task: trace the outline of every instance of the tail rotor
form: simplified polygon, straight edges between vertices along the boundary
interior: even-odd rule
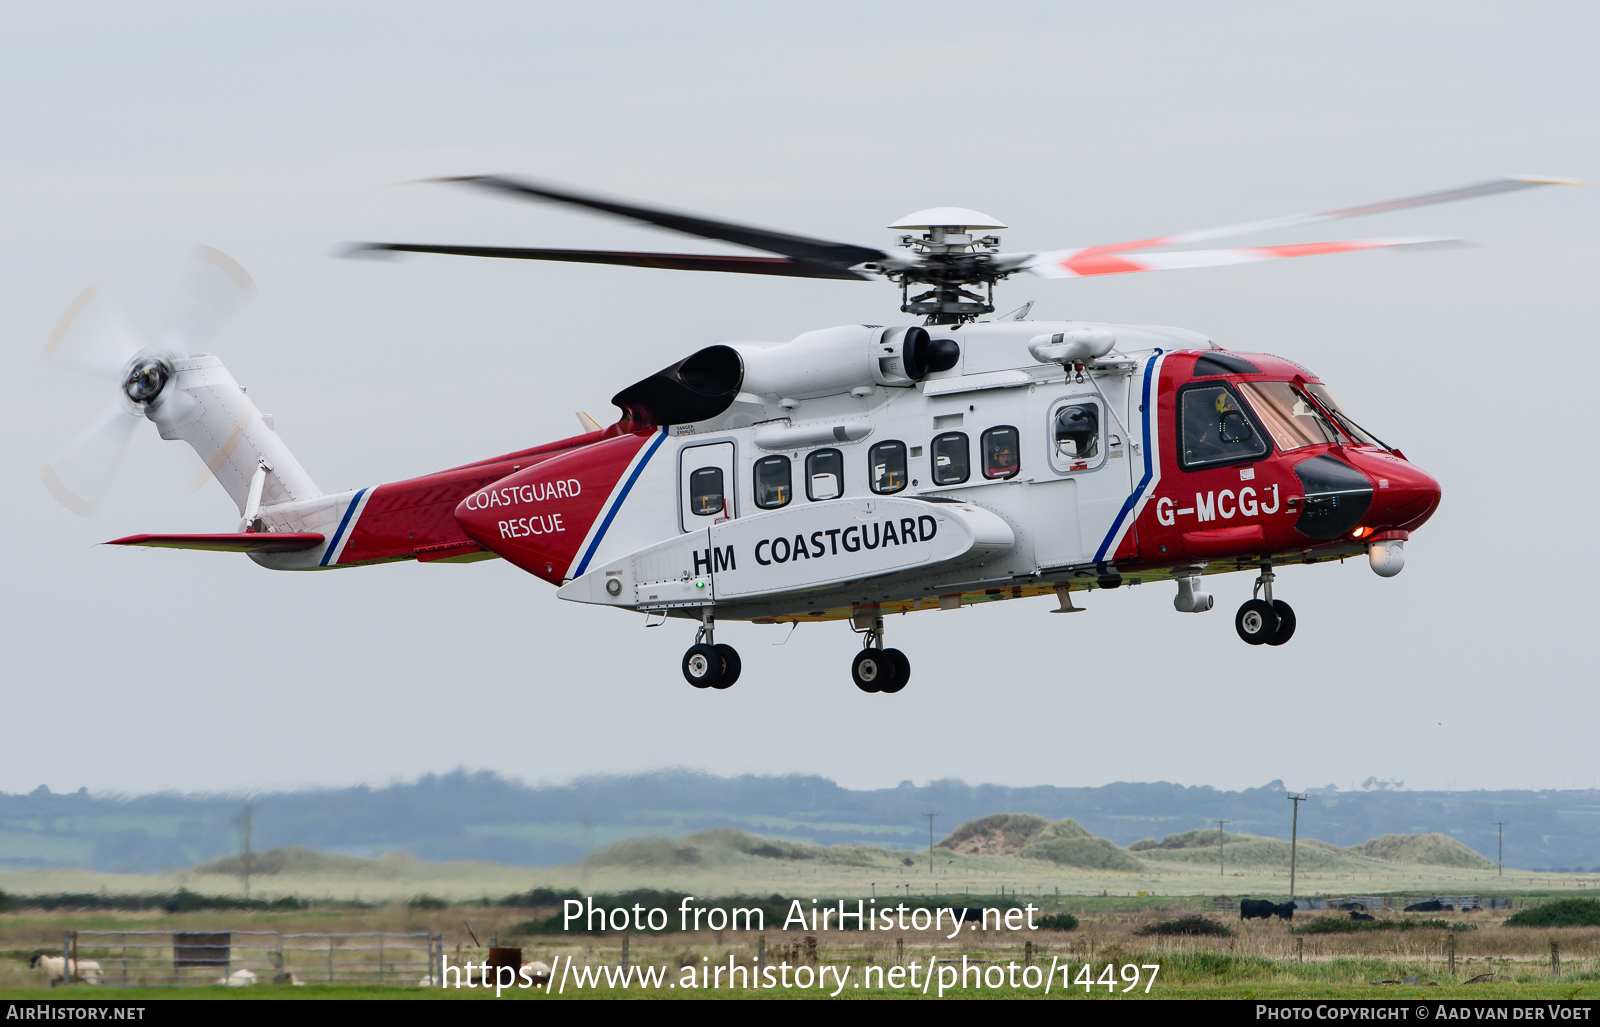
[[[109,408],[67,448],[41,464],[39,471],[44,486],[63,506],[82,517],[92,516],[109,491],[117,469],[140,422],[160,405],[193,400],[171,388],[174,356],[196,350],[216,332],[241,301],[254,293],[254,282],[236,261],[211,247],[200,247],[195,254],[199,262],[181,295],[159,346],[152,346],[120,314],[102,302],[86,324],[77,324],[103,287],[96,282],[76,297],[46,342],[40,361],[68,368],[105,383],[101,389],[117,388]]]

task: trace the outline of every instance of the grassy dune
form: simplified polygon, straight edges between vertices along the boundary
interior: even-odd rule
[[[1289,844],[1277,839],[1229,834],[1223,847],[1224,873],[1219,875],[1216,831],[1190,832],[1121,849],[1067,821],[1015,818],[956,831],[929,855],[862,845],[817,846],[764,838],[728,828],[673,838],[637,837],[599,849],[580,864],[550,868],[526,868],[474,862],[428,863],[397,852],[373,860],[290,849],[256,856],[251,895],[388,902],[426,894],[456,902],[502,896],[543,886],[601,893],[642,887],[710,894],[985,896],[1005,892],[1029,895],[1128,895],[1209,896],[1219,894],[1283,895],[1288,892]],[[1299,843],[1296,891],[1300,896],[1386,893],[1556,891],[1600,888],[1600,874],[1539,874],[1509,869],[1503,877],[1459,842],[1437,836],[1390,836],[1348,850],[1305,838]],[[70,892],[156,893],[185,888],[202,894],[241,895],[237,862],[227,859],[188,870],[148,875],[110,874],[74,869],[0,872],[0,890],[16,895]]]

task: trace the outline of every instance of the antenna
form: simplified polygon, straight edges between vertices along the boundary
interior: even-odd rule
[[[933,819],[941,813],[937,812],[925,812],[919,815],[927,816],[929,820],[929,856],[930,876],[934,871],[934,857],[933,846],[934,848]]]
[[[1225,869],[1223,859],[1223,855],[1225,839],[1225,834],[1224,825],[1231,822],[1231,820],[1218,819],[1217,822],[1219,826],[1219,876],[1225,876]]]
[[[1494,822],[1499,830],[1498,871],[1496,876],[1503,876],[1504,863],[1503,860],[1503,829],[1507,822]]]

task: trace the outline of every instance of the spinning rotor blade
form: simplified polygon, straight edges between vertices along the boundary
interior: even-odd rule
[[[195,251],[196,260],[159,346],[151,346],[117,313],[102,306],[93,311],[90,326],[71,331],[100,288],[100,282],[88,288],[75,299],[48,338],[40,359],[69,365],[114,383],[118,391],[116,403],[61,455],[40,465],[40,476],[47,489],[70,511],[89,517],[106,494],[132,434],[145,418],[145,409],[160,398],[164,375],[148,396],[128,391],[131,373],[138,380],[138,364],[167,361],[173,353],[191,353],[201,349],[240,300],[255,293],[253,280],[236,261],[212,247],[202,246]]]
[[[1037,254],[1021,268],[1043,278],[1071,278],[1136,272],[1221,266],[1285,258],[1418,245],[1436,245],[1453,243],[1459,240],[1427,237],[1406,237],[1337,241],[1250,248],[1187,251],[1119,256],[1107,253],[1099,247]]]
[[[1540,176],[1510,176],[1457,188],[1322,212],[1292,215],[1259,221],[1197,230],[1141,240],[1095,246],[1079,251],[1088,254],[1111,253],[1162,247],[1241,235],[1255,232],[1362,216],[1480,197],[1546,185],[1586,185],[1581,180]]]
[[[253,279],[237,261],[213,247],[201,245],[196,248],[186,284],[179,294],[162,341],[165,348],[184,354],[204,350],[226,320],[244,300],[253,296],[257,290]]]
[[[53,330],[40,355],[41,363],[57,363],[92,376],[111,379],[118,378],[131,357],[145,347],[145,341],[128,325],[119,312],[106,308],[104,301],[89,313],[83,325],[79,326],[79,319],[103,287],[104,282],[95,282],[74,299]]]
[[[90,517],[109,489],[117,467],[136,428],[144,418],[119,402],[110,409],[71,447],[59,456],[42,464],[39,469],[41,480],[54,497],[71,511],[85,517]]]
[[[345,255],[354,256],[368,252],[409,252],[519,259],[576,262],[683,270],[706,271],[833,279],[867,280],[866,276],[838,267],[782,257],[768,257],[657,253],[626,251],[580,250],[374,243],[355,246]]]
[[[879,260],[886,255],[880,250],[799,236],[601,199],[530,183],[494,176],[463,176],[433,180],[441,182],[460,182],[500,191],[513,196],[561,202],[604,212],[703,238],[719,240],[783,255],[798,261],[843,270],[864,262]]]

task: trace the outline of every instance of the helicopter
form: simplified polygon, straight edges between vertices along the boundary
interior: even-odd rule
[[[1519,175],[1400,199],[1106,245],[1040,252],[1002,252],[995,218],[963,207],[921,209],[888,226],[905,234],[888,250],[799,236],[626,203],[506,176],[440,179],[524,200],[559,203],[764,252],[761,256],[382,243],[354,244],[344,255],[444,254],[889,283],[900,286],[903,324],[849,324],[806,332],[786,342],[717,342],[625,387],[612,398],[621,415],[607,427],[582,413],[583,434],[400,482],[323,493],[216,355],[190,352],[181,331],[156,347],[125,336],[97,365],[118,385],[113,408],[72,451],[40,467],[45,486],[69,508],[87,515],[138,422],[153,421],[163,439],[187,441],[239,508],[238,529],[224,534],[133,534],[107,544],[236,552],[271,570],[331,570],[399,561],[466,563],[499,558],[556,587],[558,598],[696,625],[680,670],[694,688],[728,689],[742,674],[739,652],[715,638],[718,619],[778,624],[845,621],[860,638],[850,677],[864,693],[897,694],[910,681],[909,657],[885,644],[887,615],[1053,595],[1060,613],[1082,613],[1072,594],[1168,581],[1178,613],[1210,612],[1209,575],[1254,570],[1252,596],[1235,614],[1235,632],[1248,645],[1285,645],[1297,629],[1293,608],[1274,594],[1275,568],[1361,557],[1383,578],[1401,572],[1406,542],[1439,508],[1440,483],[1354,419],[1314,373],[1284,357],[1227,350],[1202,333],[1179,327],[1029,319],[1032,303],[995,318],[994,285],[1021,272],[1052,279],[1203,267],[1446,242],[1437,238],[1378,238],[1230,249],[1169,249],[1203,241],[1577,181]],[[227,255],[203,249],[200,256],[243,291],[249,276]],[[50,356],[93,293],[77,299],[45,347]]]

